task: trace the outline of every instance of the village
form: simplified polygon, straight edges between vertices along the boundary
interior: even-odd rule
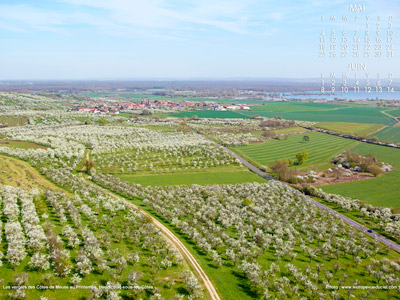
[[[193,102],[181,101],[159,100],[142,99],[141,101],[133,102],[100,101],[93,101],[89,102],[84,106],[78,106],[75,110],[83,113],[106,114],[113,114],[117,115],[121,112],[127,112],[141,110],[145,110],[149,111],[156,110],[171,110],[175,111],[196,110],[194,109],[223,111],[232,110],[250,110],[249,106],[242,104],[234,104],[230,105],[211,102]]]

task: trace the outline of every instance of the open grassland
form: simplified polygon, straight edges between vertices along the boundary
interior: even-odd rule
[[[396,126],[398,127],[387,127],[379,131],[372,135],[380,139],[381,141],[397,143],[400,143],[400,127]]]
[[[302,167],[324,164],[329,164],[334,157],[359,142],[356,141],[320,133],[310,133],[288,136],[287,140],[270,140],[260,144],[244,145],[245,146],[231,147],[230,149],[245,157],[259,165],[263,165],[267,166],[278,160],[285,159],[296,159],[295,154],[307,149],[310,157]],[[303,142],[303,138],[306,134],[311,139],[307,142]]]
[[[179,173],[175,174],[153,175],[143,175],[139,176],[131,175],[117,175],[122,179],[128,182],[140,184],[144,186],[154,186],[161,185],[159,186],[172,185],[186,185],[197,184],[201,185],[212,184],[233,184],[247,182],[264,182],[266,180],[254,173],[237,168],[237,170],[227,171],[200,172],[196,173]]]
[[[258,107],[256,111],[247,111],[242,113],[249,116],[260,115],[258,116],[267,117],[271,118],[275,116],[280,116],[288,120],[297,120],[319,122],[341,122],[364,123],[377,124],[392,125],[396,122],[388,116],[381,113],[384,108],[358,107],[345,107],[333,109],[317,110],[308,110],[286,111],[284,109],[269,111],[267,104],[264,111]]]
[[[195,111],[183,112],[172,115],[174,117],[189,117],[189,118],[196,115],[200,118],[250,118],[250,116],[244,115],[240,113],[232,111],[221,111],[205,110],[203,111]]]
[[[354,123],[336,122],[335,122],[321,122],[315,125],[316,127],[328,130],[344,133],[352,134],[361,136],[365,136],[369,135],[369,134],[377,131],[381,128],[384,126],[380,124]]]
[[[371,154],[384,162],[392,165],[395,169],[392,171],[376,178],[359,181],[321,187],[325,191],[331,193],[339,194],[345,196],[359,199],[376,206],[385,206],[389,207],[400,208],[400,150],[381,146],[363,143],[350,150],[364,155]]]

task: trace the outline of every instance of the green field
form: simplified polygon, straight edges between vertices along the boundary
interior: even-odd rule
[[[400,117],[400,109],[395,109],[397,110],[391,110],[386,112],[393,116],[396,117]]]
[[[390,164],[396,169],[390,172],[375,178],[354,182],[332,185],[323,187],[324,191],[359,199],[377,206],[384,206],[400,208],[400,158],[400,150],[371,144],[362,143],[353,148],[351,151],[363,154],[371,154],[378,158],[382,161]]]
[[[387,127],[372,135],[380,139],[381,141],[397,143],[400,143],[400,127]]]
[[[258,111],[263,112],[267,111],[274,112],[288,112],[309,111],[319,111],[330,110],[338,108],[343,108],[343,105],[328,104],[318,103],[313,103],[293,101],[289,102],[275,102],[270,101],[265,104],[266,105],[254,106],[251,107],[251,111],[257,112]]]
[[[29,142],[21,141],[17,141],[0,139],[0,147],[18,148],[21,149],[35,149],[39,148],[46,149],[46,147],[44,146]]]
[[[118,177],[128,182],[140,184],[146,186],[154,186],[161,185],[159,186],[172,185],[186,185],[197,184],[201,185],[212,184],[232,184],[248,182],[265,182],[265,179],[249,171],[233,171],[231,172],[208,172],[186,173],[182,173],[158,175],[119,175]]]
[[[344,133],[353,134],[361,136],[366,136],[373,132],[377,131],[378,130],[384,126],[380,124],[355,123],[335,122],[321,122],[317,124],[316,123],[316,127],[328,130]]]
[[[260,144],[244,145],[245,146],[231,147],[230,149],[258,164],[267,166],[276,161],[282,159],[287,159],[291,158],[295,160],[296,153],[306,150],[309,152],[309,158],[305,164],[301,167],[305,167],[314,165],[327,164],[337,155],[359,142],[355,141],[321,133],[310,133],[308,134],[303,134],[288,136],[287,140],[270,140]],[[303,136],[306,135],[310,137],[310,142],[303,142]]]
[[[189,118],[195,115],[199,117],[200,118],[249,118],[251,117],[236,112],[230,111],[221,111],[205,110],[203,111],[195,111],[183,112],[172,115],[174,117],[189,117]]]
[[[389,117],[381,113],[384,109],[382,108],[364,107],[360,106],[346,107],[333,109],[328,107],[324,110],[316,110],[313,106],[307,111],[303,108],[296,111],[291,110],[294,104],[290,103],[287,103],[285,108],[285,103],[283,103],[281,107],[272,111],[268,108],[268,104],[263,111],[259,105],[255,110],[243,112],[243,114],[250,116],[258,115],[264,117],[272,118],[275,116],[280,116],[288,120],[300,120],[318,122],[341,122],[364,123],[377,124],[392,125],[396,122]]]

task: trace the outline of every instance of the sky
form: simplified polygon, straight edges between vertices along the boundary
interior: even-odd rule
[[[396,0],[369,0],[354,2],[343,0],[140,0],[0,0],[0,80],[74,80],[97,79],[101,80],[116,79],[194,79],[205,78],[218,79],[241,78],[317,78],[324,74],[346,70],[349,62],[366,62],[370,72],[394,73],[394,77],[400,77],[394,66],[400,66],[399,41],[400,2]],[[393,15],[394,45],[394,58],[350,58],[319,58],[321,30],[351,30],[365,27],[365,21],[355,23],[339,21],[344,14],[351,18],[357,15],[361,18],[381,16],[382,31],[385,32],[389,15]],[[348,4],[364,4],[367,10],[362,13],[349,12]],[[337,21],[327,21],[331,15],[337,16]],[[370,24],[374,25],[376,19],[371,19]],[[325,17],[326,21],[321,21],[321,16]]]

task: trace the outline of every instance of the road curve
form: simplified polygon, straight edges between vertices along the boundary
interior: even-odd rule
[[[277,183],[294,194],[300,194],[304,196],[313,204],[323,210],[343,220],[347,224],[376,239],[386,245],[399,252],[400,252],[400,245],[388,239],[377,233],[373,232],[368,232],[368,228],[339,213],[332,209],[311,198],[306,196],[297,190],[277,180],[258,169],[257,167],[247,161],[237,154],[225,147],[194,131],[192,131],[196,134],[201,136],[205,139],[209,141],[216,146],[222,149],[239,160],[243,164],[256,173],[262,177],[273,181]]]
[[[198,276],[204,284],[205,289],[208,291],[209,297],[212,300],[221,300],[214,286],[200,265],[195,258],[185,246],[169,229],[156,219],[148,213],[129,201],[94,183],[85,179],[87,182],[96,186],[109,195],[116,198],[121,199],[128,205],[134,209],[138,211],[148,218],[150,218],[152,222],[164,235],[171,243],[175,245],[178,250]]]

